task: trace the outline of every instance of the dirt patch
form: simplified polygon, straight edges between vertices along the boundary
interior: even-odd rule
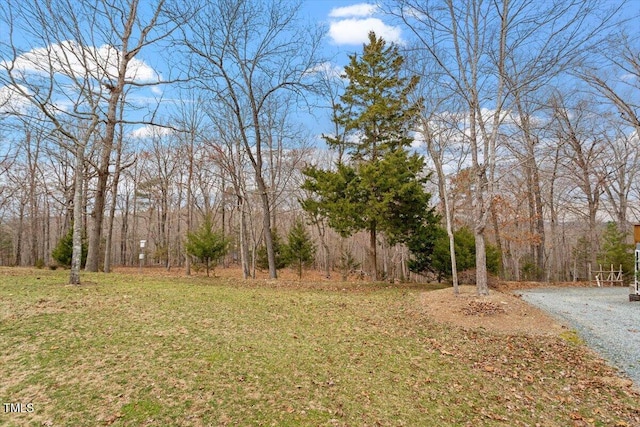
[[[482,329],[493,332],[510,335],[516,334],[539,335],[558,335],[567,329],[566,325],[560,323],[542,311],[530,305],[514,294],[492,290],[489,296],[482,297],[477,295],[475,286],[460,286],[460,295],[455,295],[452,288],[426,292],[420,295],[419,302],[422,309],[427,314],[437,321],[468,329]]]

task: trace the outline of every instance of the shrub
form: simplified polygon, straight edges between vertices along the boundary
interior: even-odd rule
[[[58,264],[67,267],[71,267],[73,247],[73,226],[71,226],[66,234],[61,238],[56,246],[52,251],[51,256]],[[81,269],[85,266],[88,249],[85,239],[83,239],[81,253]]]
[[[287,245],[283,249],[283,254],[286,263],[296,268],[300,279],[302,276],[302,270],[303,266],[309,266],[314,260],[316,248],[311,239],[302,221],[298,219],[294,224],[289,233]]]
[[[198,230],[187,234],[187,240],[185,246],[186,252],[190,255],[197,258],[205,264],[207,275],[209,277],[210,261],[216,261],[227,254],[229,245],[229,240],[224,237],[221,233],[213,231],[213,226],[211,218],[207,216]]]
[[[457,271],[461,272],[475,268],[475,237],[472,231],[468,227],[463,227],[454,232],[454,241]],[[451,277],[452,272],[449,245],[449,240],[447,234],[442,230],[438,235],[435,242],[432,258],[432,271],[436,273],[439,279],[447,277]],[[488,272],[494,274],[498,274],[500,263],[500,253],[494,245],[486,243],[486,264]]]
[[[603,269],[609,269],[611,265],[617,270],[621,265],[625,280],[633,279],[634,267],[633,245],[626,243],[626,235],[618,229],[617,223],[612,222],[608,222],[602,237],[602,245],[597,257],[597,262],[602,265]]]
[[[287,261],[284,255],[284,246],[278,233],[276,228],[272,233],[273,245],[275,256],[276,265],[276,269],[281,269],[287,266]],[[260,270],[268,270],[269,266],[268,263],[267,250],[265,244],[259,248],[257,252],[256,265]]]

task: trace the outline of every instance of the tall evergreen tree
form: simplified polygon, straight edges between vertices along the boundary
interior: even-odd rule
[[[385,40],[376,37],[375,33],[369,32],[369,44],[364,45],[362,55],[353,54],[349,56],[350,64],[346,66],[344,75],[349,81],[336,112],[334,120],[345,129],[345,136],[341,139],[326,137],[327,143],[332,146],[343,145],[347,147],[347,153],[353,162],[376,162],[388,153],[397,149],[410,146],[413,140],[410,133],[419,112],[421,100],[410,102],[409,97],[416,87],[419,80],[419,76],[405,77],[401,76],[404,59],[395,45],[387,46]]]
[[[302,187],[315,194],[314,198],[301,201],[305,210],[321,212],[328,217],[330,225],[344,237],[361,230],[368,230],[370,238],[370,267],[373,280],[377,280],[377,236],[381,231],[392,244],[406,241],[419,227],[432,225],[436,218],[428,207],[430,196],[423,188],[426,178],[423,174],[424,158],[408,151],[412,142],[411,131],[416,119],[421,101],[411,102],[409,96],[418,82],[418,76],[402,77],[403,58],[396,45],[387,46],[386,42],[371,32],[361,55],[351,55],[349,64],[345,68],[345,76],[349,81],[333,119],[346,130],[344,138],[326,137],[329,146],[343,148],[347,155],[347,161],[337,165],[336,170],[329,171],[310,166],[304,172],[307,178]]]

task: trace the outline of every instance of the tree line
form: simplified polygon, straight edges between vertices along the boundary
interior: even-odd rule
[[[373,33],[338,74],[321,55],[323,28],[303,22],[300,1],[223,0],[190,2],[118,0],[51,1],[0,5],[0,19],[8,34],[0,42],[0,101],[2,152],[0,162],[0,262],[13,265],[48,265],[60,241],[71,247],[70,283],[80,283],[80,269],[111,271],[113,265],[137,265],[142,250],[148,262],[192,271],[187,238],[208,222],[228,245],[223,264],[238,263],[245,278],[254,277],[257,268],[265,268],[273,279],[278,276],[277,229],[287,234],[301,223],[316,247],[313,264],[330,276],[333,270],[361,270],[375,279],[404,280],[430,275],[451,276],[457,286],[457,267],[469,268],[465,251],[472,254],[478,292],[488,293],[487,276],[492,270],[507,279],[558,280],[586,278],[589,265],[601,260],[606,222],[613,222],[624,236],[637,219],[640,61],[637,35],[625,30],[634,17],[622,14],[624,4],[597,0],[569,2],[502,1],[436,2],[401,0],[382,2],[379,12],[409,35],[402,44],[394,44]],[[332,128],[313,128],[299,119],[309,113],[329,118]],[[151,53],[171,70],[160,76],[146,64]],[[326,149],[317,146],[317,134],[322,134]]]

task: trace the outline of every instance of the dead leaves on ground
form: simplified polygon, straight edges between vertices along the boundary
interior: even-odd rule
[[[628,401],[638,401],[640,397],[632,382],[620,377],[619,373],[583,345],[577,345],[557,337],[518,335],[507,336],[474,329],[455,329],[461,340],[448,339],[446,335],[430,337],[424,341],[431,353],[439,356],[444,363],[463,363],[468,367],[467,382],[487,391],[488,403],[484,417],[489,422],[498,422],[505,418],[509,419],[512,425],[521,425],[516,422],[520,414],[526,413],[540,420],[540,425],[592,426],[597,425],[620,426],[640,425],[640,410]],[[463,387],[458,390],[454,382],[447,385],[455,392],[463,392]],[[481,405],[470,397],[471,401],[466,404]],[[466,399],[464,392],[460,399]]]
[[[460,310],[466,315],[472,315],[481,316],[498,314],[506,312],[504,308],[495,303],[487,301],[472,300],[468,302],[468,305]]]

